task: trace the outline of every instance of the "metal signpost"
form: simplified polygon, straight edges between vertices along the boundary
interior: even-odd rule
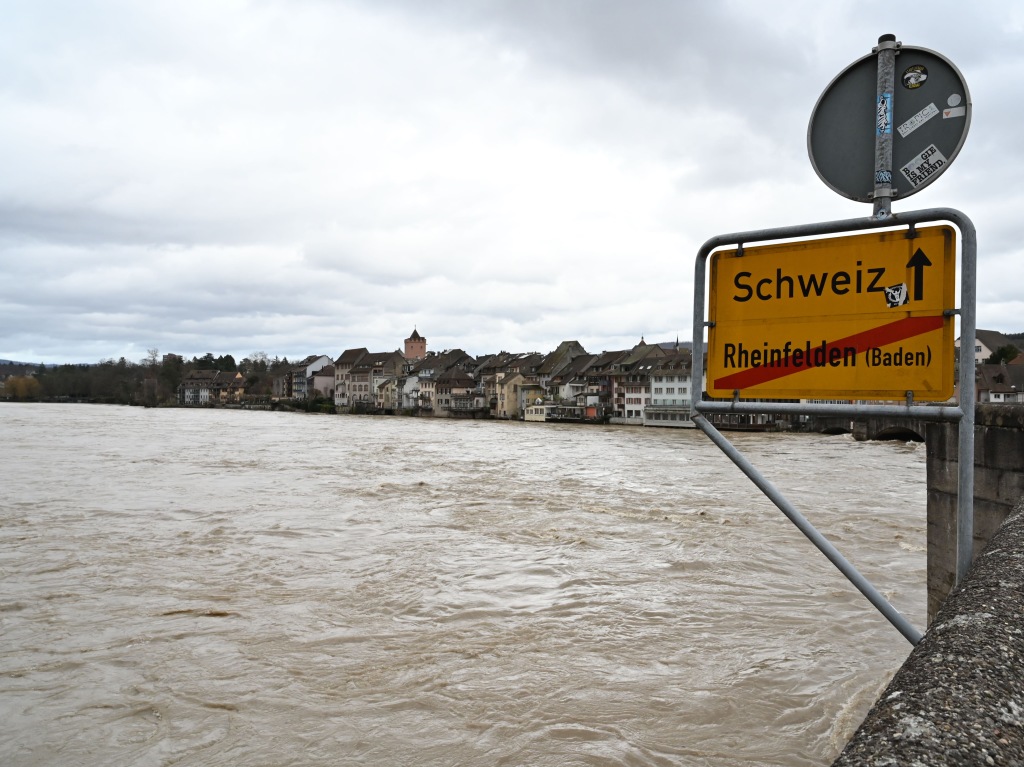
[[[923,637],[705,417],[712,413],[764,413],[862,417],[887,416],[959,423],[959,464],[956,579],[959,584],[971,563],[973,542],[974,362],[977,241],[973,222],[959,211],[944,208],[892,214],[890,200],[917,192],[944,172],[961,148],[970,122],[971,105],[966,85],[956,68],[936,52],[901,45],[886,34],[872,54],[853,63],[830,84],[817,103],[808,130],[808,148],[814,170],[831,189],[852,199],[873,204],[872,217],[721,235],[705,242],[696,259],[693,334],[693,380],[704,380],[704,327],[709,327],[706,394],[694,385],[690,404],[694,421],[913,645]],[[960,314],[959,403],[917,407],[914,401],[947,402],[954,392],[954,316]],[[955,303],[956,231],[948,225],[919,226],[948,221],[959,230],[961,245],[961,309]],[[861,401],[857,404],[810,404],[799,401],[810,398]],[[710,311],[705,322],[705,292],[710,259]]]

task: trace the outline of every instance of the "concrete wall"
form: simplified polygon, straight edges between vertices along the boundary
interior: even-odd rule
[[[941,765],[1024,765],[1024,685],[1020,682],[1024,667],[1024,502],[1020,502],[976,560],[963,583],[939,609],[922,642],[917,645],[832,767],[931,767]]]
[[[1019,499],[1024,497],[1024,407],[1009,405],[977,405],[976,410],[975,449],[974,550],[976,556],[1001,526]],[[956,558],[956,522],[958,463],[958,428],[956,424],[928,424],[926,437],[927,453],[927,539],[928,621],[932,621],[953,586]]]

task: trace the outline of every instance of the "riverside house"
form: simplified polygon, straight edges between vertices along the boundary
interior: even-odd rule
[[[338,412],[391,413],[402,412],[439,417],[488,417],[522,420],[528,407],[548,420],[581,420],[657,426],[693,425],[689,420],[690,351],[670,344],[647,344],[643,339],[631,349],[591,354],[577,341],[563,341],[551,354],[501,352],[476,358],[459,349],[436,352],[426,351],[426,340],[415,331],[406,340],[406,352],[371,352],[364,347],[347,349],[332,362],[327,355],[310,355],[274,380],[274,398],[302,400],[317,396],[332,399]],[[245,384],[241,374],[204,370],[190,372],[179,391],[179,403],[187,405],[227,404],[241,402]]]
[[[237,404],[241,402],[245,393],[245,383],[243,375],[238,372],[232,372],[203,369],[190,371],[178,387],[178,403],[182,405],[197,406],[207,406]]]

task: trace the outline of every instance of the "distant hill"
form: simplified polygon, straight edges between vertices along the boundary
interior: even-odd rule
[[[4,359],[0,359],[0,366],[16,366],[34,369],[38,369],[39,367],[54,368],[61,366],[59,364],[55,363],[23,362],[8,360]]]

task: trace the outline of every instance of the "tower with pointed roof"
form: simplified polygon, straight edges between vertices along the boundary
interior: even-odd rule
[[[408,361],[421,360],[426,357],[426,349],[427,339],[421,336],[414,326],[412,334],[404,342],[404,356]]]

